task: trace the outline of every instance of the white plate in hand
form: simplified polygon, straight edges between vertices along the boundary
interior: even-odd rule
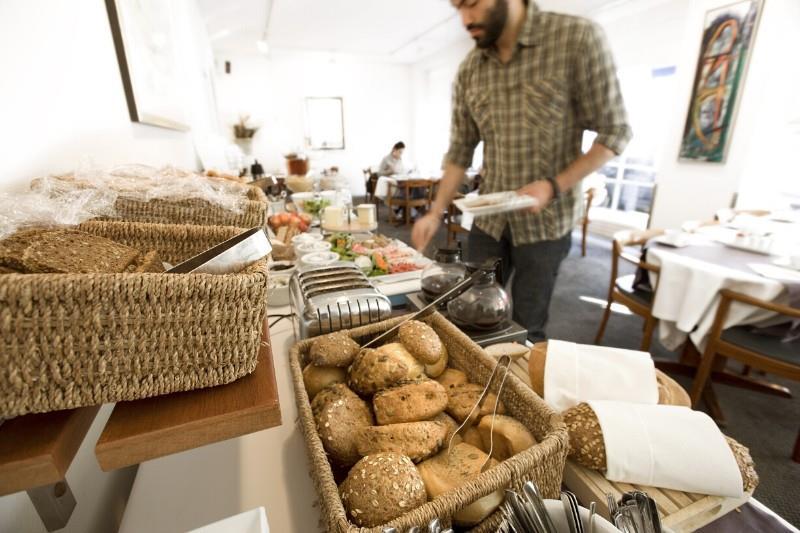
[[[507,191],[482,195],[465,197],[454,201],[455,206],[464,213],[476,216],[481,216],[492,215],[507,212],[532,208],[538,205],[538,200],[530,196],[524,195],[520,195],[513,191]]]

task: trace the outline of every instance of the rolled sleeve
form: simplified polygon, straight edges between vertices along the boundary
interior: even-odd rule
[[[453,85],[451,128],[449,148],[445,158],[446,162],[457,165],[463,168],[469,168],[473,162],[474,151],[480,140],[480,133],[478,127],[471,114],[465,95],[465,86],[463,78],[466,74],[463,63]]]
[[[581,45],[577,49],[576,95],[579,121],[583,128],[598,132],[595,142],[608,148],[619,155],[624,151],[633,135],[629,122],[612,54],[604,32],[597,23],[587,23]]]

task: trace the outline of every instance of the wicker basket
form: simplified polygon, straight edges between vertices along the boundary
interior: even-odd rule
[[[0,276],[0,418],[146,397],[224,384],[251,373],[256,368],[262,323],[266,314],[267,274],[265,259],[233,275],[188,274],[5,274]],[[178,262],[242,232],[240,228],[166,225],[91,221],[79,228],[144,250],[156,249],[165,261]]]
[[[384,527],[394,527],[403,532],[411,526],[427,524],[435,516],[448,523],[454,513],[480,498],[500,488],[514,488],[519,490],[526,480],[535,480],[546,498],[558,498],[569,444],[566,427],[560,416],[545,404],[531,389],[512,374],[507,377],[501,397],[509,413],[527,426],[539,443],[477,477],[472,481],[409,512],[384,525],[370,529],[357,527],[348,520],[339,495],[335,478],[316,428],[308,396],[303,385],[302,369],[309,360],[309,351],[313,340],[305,340],[295,345],[289,354],[300,421],[312,466],[312,476],[321,500],[321,511],[329,532],[347,532],[358,531],[380,533]],[[426,320],[437,332],[448,349],[449,365],[465,372],[473,383],[485,383],[496,362],[458,329],[439,314],[434,314]],[[398,323],[403,317],[351,330],[350,335],[361,343]],[[500,512],[496,512],[472,531],[483,533],[496,530],[501,520]]]
[[[241,212],[238,213],[200,199],[172,200],[155,199],[148,201],[144,201],[121,197],[117,199],[114,205],[117,214],[112,218],[126,221],[168,224],[190,224],[210,226],[232,226],[244,228],[263,227],[266,222],[267,205],[265,193],[257,187],[247,186],[246,190],[247,200],[243,202]]]

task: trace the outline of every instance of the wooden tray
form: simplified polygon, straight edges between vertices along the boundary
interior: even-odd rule
[[[633,490],[641,490],[648,493],[656,502],[664,526],[677,533],[694,531],[746,503],[751,498],[751,493],[746,493],[743,498],[729,498],[690,493],[652,487],[612,482],[599,473],[579,465],[568,459],[564,473],[564,485],[576,495],[581,504],[587,507],[591,501],[597,502],[598,512],[608,520],[609,514],[605,495],[611,492],[618,501],[623,493]],[[528,371],[528,362],[529,354],[512,362],[511,371],[530,387],[530,379]]]
[[[268,328],[265,320],[256,371],[230,384],[117,404],[114,409],[95,447],[96,456],[103,471],[109,471],[149,460],[281,425],[281,415]]]

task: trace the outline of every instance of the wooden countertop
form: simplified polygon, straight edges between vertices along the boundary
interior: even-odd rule
[[[98,411],[100,406],[93,406],[84,408],[21,416],[4,422],[0,428],[0,496],[45,485],[50,485],[63,480],[71,463]]]
[[[277,426],[282,423],[269,332],[265,321],[263,328],[263,340],[256,369],[252,374],[226,385],[127,402],[121,402],[116,405],[95,447],[96,455],[102,471],[109,471]]]

